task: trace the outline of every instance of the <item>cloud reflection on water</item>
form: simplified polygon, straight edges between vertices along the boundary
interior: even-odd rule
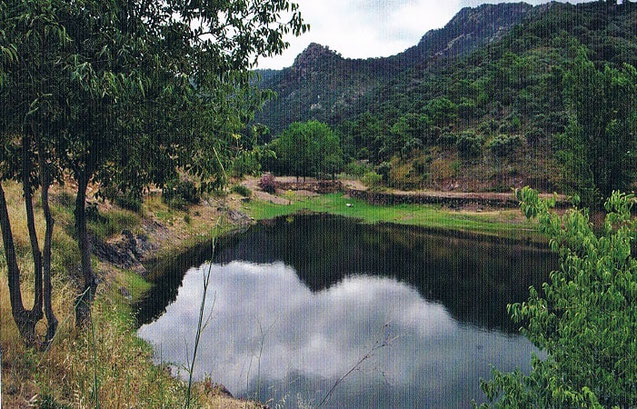
[[[208,299],[216,298],[212,321],[202,337],[195,376],[200,380],[206,373],[238,395],[256,393],[258,358],[261,342],[260,325],[265,332],[260,368],[261,397],[278,399],[285,394],[293,398],[298,394],[317,401],[328,388],[371,348],[375,341],[384,338],[385,323],[393,335],[400,336],[390,346],[379,351],[339,387],[331,401],[338,407],[368,407],[372,398],[376,407],[429,407],[467,407],[472,398],[480,398],[479,379],[489,376],[489,364],[503,370],[528,369],[533,346],[523,337],[485,330],[473,325],[461,324],[450,315],[442,304],[427,301],[414,288],[393,278],[362,275],[346,277],[327,289],[313,293],[299,278],[294,269],[281,262],[262,264],[234,261],[224,265],[213,264]],[[176,299],[156,321],[139,328],[139,335],[161,350],[164,362],[186,363],[185,344],[192,342],[198,317],[202,286],[201,269],[191,269],[185,276]]]

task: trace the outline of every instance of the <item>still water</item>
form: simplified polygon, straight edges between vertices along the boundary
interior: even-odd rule
[[[195,373],[197,380],[208,376],[224,385],[237,396],[256,398],[273,406],[309,407],[318,405],[340,377],[356,367],[331,393],[324,408],[457,408],[470,407],[471,399],[481,402],[480,379],[490,376],[490,365],[506,372],[518,368],[528,372],[532,352],[537,352],[530,342],[516,332],[518,326],[507,319],[506,304],[526,300],[529,285],[539,286],[556,266],[556,259],[546,251],[520,246],[431,233],[419,228],[386,224],[369,225],[338,217],[322,215],[299,215],[263,222],[241,233],[223,238],[217,244],[212,264],[204,262],[210,258],[210,246],[195,247],[169,264],[154,266],[155,287],[149,297],[138,305],[139,335],[154,345],[158,359],[183,366],[187,362],[186,351],[193,343],[202,292],[202,274],[211,268],[208,306],[214,304],[210,323],[203,334]]]

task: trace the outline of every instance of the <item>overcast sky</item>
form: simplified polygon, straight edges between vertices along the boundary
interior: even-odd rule
[[[361,58],[387,56],[398,53],[416,44],[427,31],[442,27],[462,8],[468,6],[474,7],[484,3],[516,2],[520,0],[341,0],[295,0],[299,5],[304,18],[311,26],[311,31],[298,38],[291,36],[287,38],[291,45],[282,55],[260,60],[258,68],[273,68],[278,69],[292,65],[294,58],[312,42],[325,45],[349,58]],[[549,2],[546,0],[525,0],[534,5]],[[578,3],[586,0],[568,0],[572,3]]]

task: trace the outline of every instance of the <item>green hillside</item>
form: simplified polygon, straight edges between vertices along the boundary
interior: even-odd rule
[[[256,119],[271,128],[274,137],[291,122],[315,119],[329,123],[341,136],[346,162],[353,160],[369,161],[391,186],[404,189],[425,188],[472,190],[507,190],[512,186],[532,185],[544,190],[560,189],[567,181],[555,157],[557,136],[564,132],[569,116],[565,100],[565,74],[573,65],[574,58],[582,48],[599,69],[637,63],[637,7],[634,3],[592,2],[577,5],[554,3],[533,7],[523,3],[490,5],[464,9],[444,28],[427,33],[418,45],[394,57],[363,60],[347,60],[324,47],[313,44],[299,57],[291,68],[268,74],[262,85],[277,92],[278,98],[266,106]]]

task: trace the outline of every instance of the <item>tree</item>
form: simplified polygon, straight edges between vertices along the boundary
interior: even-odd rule
[[[61,174],[53,155],[52,141],[60,131],[61,108],[56,100],[61,79],[59,55],[69,43],[64,27],[59,24],[57,13],[64,6],[60,1],[40,2],[19,1],[6,4],[0,3],[1,24],[0,29],[2,60],[0,95],[3,108],[0,121],[0,139],[2,143],[0,154],[0,181],[14,179],[22,184],[34,272],[34,303],[30,311],[24,308],[20,284],[20,269],[17,262],[15,246],[4,191],[0,183],[0,218],[7,268],[12,314],[21,335],[29,345],[38,343],[35,325],[42,319],[43,309],[47,320],[47,332],[42,345],[46,347],[55,334],[58,323],[52,308],[51,261],[51,252],[54,221],[49,206],[49,188],[54,179]],[[45,232],[43,248],[41,250],[36,230],[33,201],[33,193],[40,187],[41,205],[45,220]]]
[[[573,67],[565,76],[565,92],[570,112],[570,121],[566,131],[560,138],[562,149],[559,155],[565,165],[565,169],[572,188],[579,193],[587,204],[597,205],[615,190],[627,190],[635,179],[637,168],[637,69],[627,64],[621,69],[616,69],[606,66],[600,72],[588,58],[584,50],[580,50]]]
[[[292,124],[274,141],[273,147],[281,164],[281,170],[299,177],[317,175],[328,173],[333,175],[341,169],[343,163],[342,158],[343,154],[340,145],[340,141],[337,135],[326,124],[316,121],[309,121],[304,123],[296,122]]]
[[[91,265],[91,245],[86,223],[86,203],[89,184],[96,184],[103,194],[112,185],[121,191],[138,192],[151,181],[162,186],[182,169],[200,178],[202,190],[225,184],[225,170],[235,151],[231,148],[241,127],[248,122],[266,95],[250,86],[251,72],[259,57],[280,53],[288,44],[282,39],[285,33],[299,34],[307,30],[296,4],[286,1],[241,0],[215,3],[187,0],[165,2],[84,0],[73,2],[51,0],[25,1],[2,4],[2,81],[8,84],[22,75],[21,68],[3,64],[18,47],[13,43],[26,44],[41,32],[50,37],[65,37],[64,47],[49,47],[54,38],[21,48],[19,53],[34,53],[31,61],[38,58],[50,65],[34,64],[31,84],[57,82],[41,91],[50,105],[42,104],[43,98],[36,99],[37,104],[26,105],[28,115],[17,115],[11,110],[8,124],[19,124],[26,116],[54,119],[56,127],[49,128],[32,121],[28,125],[5,128],[3,119],[2,139],[4,152],[13,149],[15,136],[22,139],[22,175],[40,175],[41,185],[49,186],[48,170],[55,168],[68,172],[77,185],[74,215],[84,283],[76,305],[76,323],[83,326],[90,318],[90,308],[96,292],[97,281]],[[3,86],[3,99],[14,103],[19,87]],[[55,115],[46,115],[45,106],[61,107]],[[47,139],[31,137],[34,132],[48,130]],[[3,161],[3,177],[16,167]],[[25,182],[25,198],[29,195],[36,185]],[[49,23],[60,30],[39,29]],[[289,13],[289,20],[281,21],[283,13]],[[5,245],[11,247],[11,240],[3,240]],[[39,73],[35,67],[48,69]],[[27,24],[31,19],[39,24]]]
[[[64,161],[78,184],[75,211],[76,227],[81,254],[84,284],[76,310],[76,322],[80,325],[88,320],[97,285],[90,258],[90,240],[86,227],[85,207],[87,186],[91,182],[106,186],[115,182],[120,189],[138,189],[149,181],[161,185],[174,176],[178,167],[200,178],[203,187],[216,187],[225,183],[225,172],[230,154],[231,139],[248,120],[262,100],[250,85],[251,71],[259,56],[277,54],[287,46],[281,36],[291,30],[296,36],[307,29],[295,4],[285,0],[273,2],[244,0],[217,3],[183,0],[161,3],[142,1],[124,1],[106,2],[86,0],[69,19],[69,31],[76,47],[70,69],[75,86],[71,96],[73,111],[72,129],[64,143]],[[279,23],[283,12],[291,12],[290,21]]]
[[[482,408],[569,408],[636,407],[637,399],[637,344],[634,337],[637,332],[637,261],[631,253],[631,247],[637,238],[637,222],[630,213],[636,201],[634,196],[614,192],[604,205],[607,212],[602,230],[598,234],[589,219],[587,211],[572,209],[561,216],[551,211],[554,201],[539,200],[537,191],[526,188],[516,192],[526,217],[538,219],[541,232],[548,236],[551,248],[558,253],[562,261],[560,270],[551,273],[550,282],[543,285],[542,292],[531,287],[528,302],[508,306],[513,319],[523,324],[522,332],[540,349],[548,354],[545,360],[533,357],[531,374],[525,376],[518,371],[506,374],[494,371],[494,379],[483,383],[482,388],[492,405],[484,404]]]

